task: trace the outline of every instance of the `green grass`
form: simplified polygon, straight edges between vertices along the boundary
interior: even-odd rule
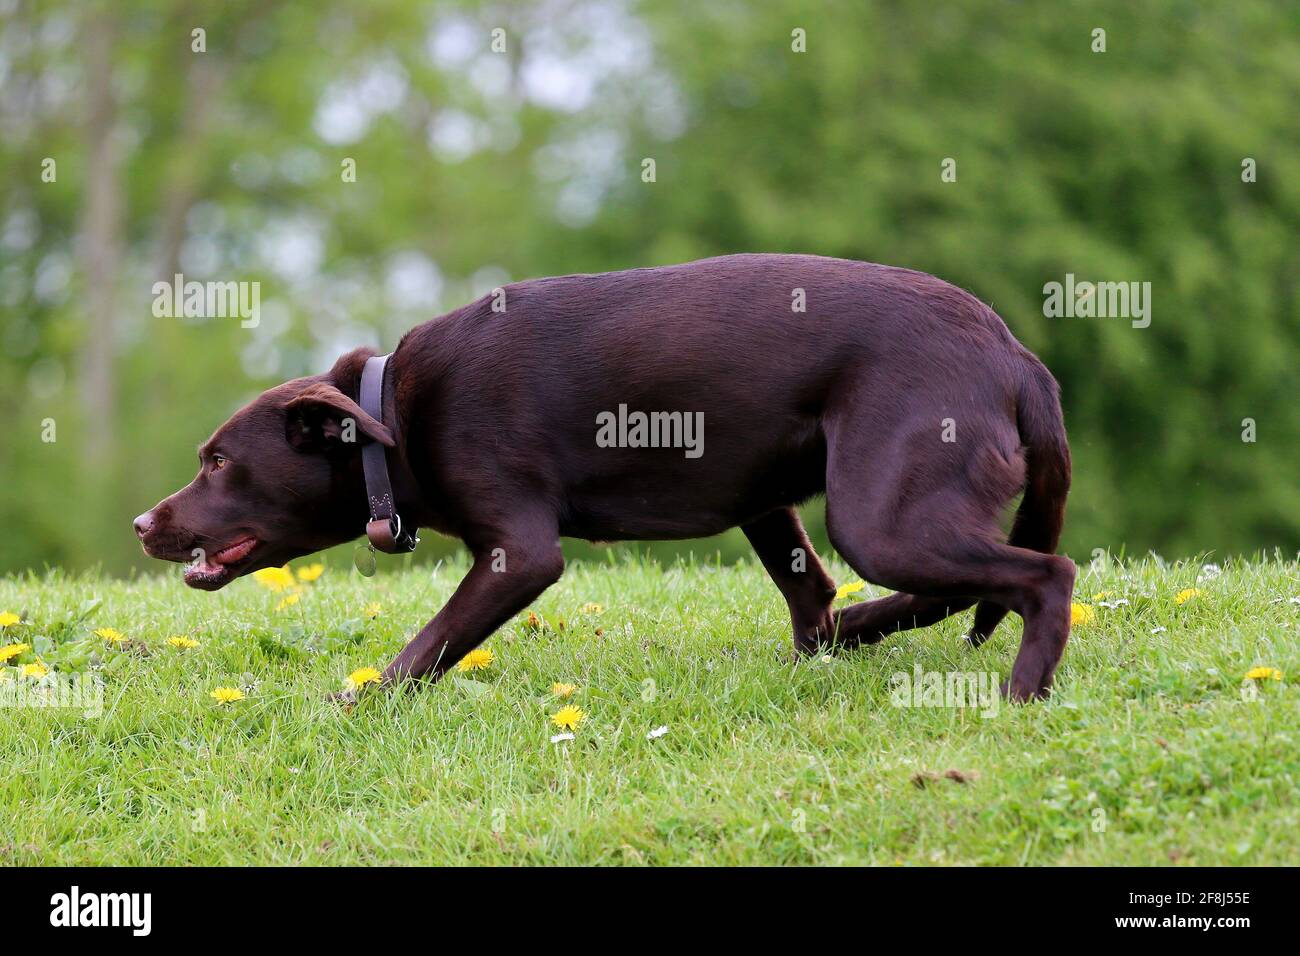
[[[656,864],[1295,864],[1300,862],[1300,710],[1294,678],[1300,670],[1300,569],[1295,562],[1230,563],[1198,581],[1199,564],[1108,564],[1079,572],[1079,601],[1103,590],[1128,601],[1075,630],[1051,702],[981,715],[979,709],[895,706],[890,675],[914,670],[1008,673],[1019,638],[1020,619],[1009,617],[985,648],[973,652],[958,640],[970,613],[863,650],[792,664],[785,606],[757,564],[660,566],[621,559],[576,565],[534,607],[552,626],[533,634],[519,618],[490,639],[492,667],[407,695],[367,694],[350,713],[325,700],[356,667],[384,664],[447,597],[464,568],[418,569],[367,579],[335,564],[290,607],[249,579],[213,596],[186,590],[174,577],[124,582],[55,575],[0,580],[0,609],[25,616],[3,639],[29,642],[57,672],[96,671],[105,680],[103,715],[33,707],[0,709],[0,864],[346,864],[399,863]],[[590,715],[570,742],[552,743],[553,681],[576,682],[574,701]],[[147,645],[148,653],[109,650],[90,631],[108,625]],[[246,700],[220,707],[207,694],[218,685],[249,685]],[[1286,674],[1244,694],[1243,675],[1259,664]],[[917,787],[916,775],[952,769],[976,775],[965,784],[944,777]],[[169,648],[164,639],[184,632],[202,641],[194,651]],[[1203,592],[1180,606],[1174,594],[1192,586]],[[372,621],[362,611],[373,600],[383,609]],[[587,601],[605,606],[599,615],[579,611]]]

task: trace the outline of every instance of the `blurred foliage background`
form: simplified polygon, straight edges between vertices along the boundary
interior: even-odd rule
[[[670,263],[737,251],[801,251],[929,270],[988,301],[1060,378],[1076,467],[1065,549],[1084,561],[1094,547],[1172,555],[1295,552],[1300,545],[1300,379],[1300,141],[1300,5],[1269,0],[1066,3],[783,2],[599,0],[476,3],[0,0],[0,571],[57,566],[145,567],[129,519],[193,477],[195,445],[242,403],[277,381],[326,369],[340,352],[363,343],[391,349],[402,331],[512,279]],[[1043,286],[1069,273],[1081,279],[1152,282],[1152,325],[1139,330],[1123,319],[1044,318]],[[260,281],[262,321],[154,318],[152,284],[180,272],[189,280]],[[664,548],[740,556],[747,547],[737,534]],[[941,161],[957,160],[957,182],[941,182]],[[656,182],[642,182],[642,158],[656,159]],[[1242,182],[1244,159],[1256,161],[1257,182]],[[1106,29],[1106,52],[1092,52],[1096,27]],[[806,31],[806,53],[792,51],[794,29]],[[445,553],[452,543],[427,541],[422,554]],[[1241,440],[1245,418],[1254,419],[1257,441]],[[492,50],[493,30],[504,29],[505,52]]]

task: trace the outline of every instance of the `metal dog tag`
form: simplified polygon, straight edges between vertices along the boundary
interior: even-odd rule
[[[373,548],[368,545],[358,543],[354,548],[354,564],[358,572],[365,577],[371,577],[376,573],[377,562]]]

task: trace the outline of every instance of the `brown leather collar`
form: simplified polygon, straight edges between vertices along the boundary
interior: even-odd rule
[[[415,525],[404,525],[397,511],[389,470],[387,449],[382,443],[371,441],[362,446],[361,452],[370,516],[366,529],[366,535],[372,547],[387,553],[400,553],[414,551],[419,541]],[[369,357],[364,366],[359,391],[359,404],[364,411],[379,422],[384,423],[383,409],[385,366],[390,355]]]

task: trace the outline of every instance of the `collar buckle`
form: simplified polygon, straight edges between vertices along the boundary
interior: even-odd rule
[[[387,553],[398,553],[414,551],[419,542],[419,537],[403,531],[400,515],[394,513],[390,518],[375,518],[367,523],[366,535],[372,547]]]

